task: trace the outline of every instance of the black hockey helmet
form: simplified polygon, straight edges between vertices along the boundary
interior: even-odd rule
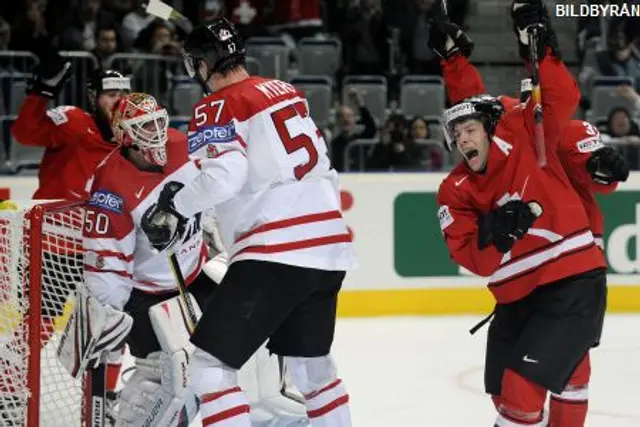
[[[189,76],[197,79],[204,85],[213,73],[225,73],[239,65],[244,65],[246,51],[243,40],[231,22],[224,18],[216,18],[197,27],[190,33],[185,41],[183,52],[184,65]],[[200,64],[204,61],[207,67],[207,76],[199,75]]]
[[[454,128],[455,124],[472,119],[480,120],[483,124],[484,128],[488,135],[492,135],[499,120],[504,112],[504,108],[499,99],[490,95],[483,94],[466,99],[458,103],[444,112],[443,117],[443,127],[445,138],[445,146],[448,151],[454,150],[455,140]]]
[[[127,92],[127,93],[131,91],[131,85],[130,78],[115,70],[107,70],[97,69],[87,82],[87,93],[89,100],[89,105],[92,112],[95,111],[95,102],[102,92],[113,90],[119,90]]]
[[[97,96],[104,91],[113,90],[131,91],[131,87],[130,78],[115,70],[104,70],[98,69],[89,79],[87,83],[87,91],[94,91]]]

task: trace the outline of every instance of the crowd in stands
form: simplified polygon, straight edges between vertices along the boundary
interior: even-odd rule
[[[330,91],[328,105],[311,111],[323,131],[336,169],[342,171],[438,171],[450,168],[454,159],[443,149],[438,117],[446,102],[428,114],[405,111],[401,98],[406,76],[441,75],[439,59],[428,46],[430,18],[435,0],[166,0],[196,24],[221,14],[232,20],[247,40],[276,40],[288,52],[283,63],[277,62],[274,76],[295,83],[308,74],[301,51],[296,49],[311,38],[322,41],[337,40],[339,55],[336,66],[326,76]],[[190,105],[173,90],[185,81],[179,55],[184,34],[180,28],[146,14],[141,0],[25,0],[0,4],[0,76],[16,73],[29,73],[28,68],[5,53],[12,51],[37,52],[42,45],[52,45],[62,51],[90,52],[98,66],[121,68],[134,77],[134,89],[149,91],[166,105],[175,118],[189,116]],[[625,150],[633,169],[640,169],[640,131],[636,120],[640,115],[640,36],[637,19],[565,18],[563,27],[571,26],[576,49],[564,59],[576,73],[583,95],[581,116],[596,124],[608,142]],[[496,31],[493,12],[507,20],[509,0],[448,0],[449,18],[470,32],[477,44],[486,43],[482,31]],[[346,85],[344,80],[355,75],[380,76],[384,89],[382,107],[373,104],[370,86]],[[515,94],[515,84],[501,82],[503,87],[487,86],[501,94]],[[491,83],[492,60],[475,59],[488,67],[482,71],[486,80]],[[1,137],[6,147],[5,160],[9,155],[10,134],[4,124]],[[4,103],[7,118],[13,115],[7,93],[2,95],[0,104]],[[506,55],[498,61],[519,62],[518,57]],[[159,55],[172,59],[148,66]],[[489,38],[501,44],[499,33]],[[573,46],[561,43],[562,50],[571,50]],[[63,102],[74,103],[75,98],[67,96]],[[186,121],[174,120],[177,128]],[[255,71],[260,71],[260,61],[256,61]],[[76,79],[84,79],[84,73],[77,73]],[[149,62],[132,61],[136,56]]]

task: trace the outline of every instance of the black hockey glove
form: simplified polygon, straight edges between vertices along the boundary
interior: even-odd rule
[[[512,200],[485,215],[481,216],[478,220],[479,235],[478,236],[478,246],[481,251],[493,243],[502,254],[510,251],[516,240],[523,238],[537,217],[542,214],[542,207],[536,202],[525,203],[520,200]]]
[[[474,44],[467,34],[462,31],[459,26],[451,22],[447,22],[443,20],[438,19],[432,21],[431,25],[430,34],[428,45],[437,55],[446,60],[456,55],[461,54],[466,57],[470,56],[474,48]]]
[[[511,9],[511,14],[513,22],[513,29],[518,39],[519,51],[520,57],[528,61],[529,57],[529,52],[527,28],[533,26],[540,26],[537,49],[538,58],[542,60],[546,54],[546,49],[549,45],[555,57],[561,58],[556,34],[552,27],[548,12],[542,0],[514,0]]]
[[[607,146],[599,149],[592,153],[586,165],[588,171],[591,175],[594,181],[600,184],[607,185],[615,182],[626,181],[629,175],[629,167],[625,158],[615,148]]]
[[[37,52],[39,59],[38,65],[34,68],[32,77],[29,79],[26,90],[26,94],[35,94],[50,99],[55,99],[71,76],[71,63],[67,61],[65,62],[58,52],[49,47],[45,47]]]
[[[171,247],[181,238],[185,231],[187,220],[175,210],[173,199],[175,195],[185,185],[181,183],[172,181],[165,185],[161,192],[157,203],[150,206],[144,214],[141,220],[141,228],[148,238],[154,248],[160,252]]]

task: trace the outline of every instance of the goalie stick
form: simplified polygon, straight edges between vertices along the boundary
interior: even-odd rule
[[[198,322],[198,317],[190,299],[187,294],[187,286],[178,261],[176,254],[172,252],[169,255],[169,263],[177,285],[178,287],[182,302],[185,306],[189,324],[189,333],[192,335]]]
[[[143,7],[145,8],[146,12],[150,14],[166,21],[172,21],[188,35],[193,29],[193,25],[190,20],[170,6],[160,0],[149,0],[143,2]]]

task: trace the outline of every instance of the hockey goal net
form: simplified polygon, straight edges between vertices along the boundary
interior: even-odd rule
[[[82,279],[82,230],[84,218],[82,203],[58,202],[38,204],[34,202],[4,202],[0,209],[0,426],[57,427],[77,427],[83,424],[85,405],[84,380],[72,378],[57,360],[56,350],[67,320],[73,308],[73,294],[76,286]]]

